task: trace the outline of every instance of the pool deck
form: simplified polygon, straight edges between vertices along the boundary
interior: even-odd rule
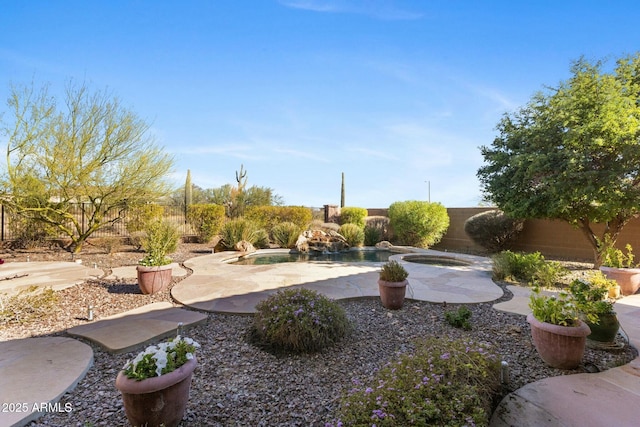
[[[284,263],[265,265],[235,265],[227,262],[238,258],[238,253],[222,252],[193,258],[184,263],[185,267],[192,269],[193,273],[173,287],[172,296],[181,304],[201,311],[247,314],[255,313],[255,305],[278,290],[287,287],[302,287],[315,290],[333,299],[348,299],[379,296],[377,281],[381,262],[342,263],[326,261],[306,263]],[[441,303],[472,303],[492,301],[501,297],[503,292],[491,279],[491,261],[486,258],[468,255],[450,254],[431,250],[413,249],[411,253],[450,257],[469,263],[462,266],[440,266],[419,264],[403,260],[404,252],[393,255],[389,258],[400,262],[409,273],[407,293],[406,298]],[[256,252],[250,255],[276,252],[269,250]]]

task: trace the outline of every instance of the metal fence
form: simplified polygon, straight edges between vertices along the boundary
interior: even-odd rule
[[[25,228],[25,220],[16,215],[11,213],[4,205],[0,205],[0,241],[13,240],[19,237]],[[193,231],[187,223],[183,207],[175,205],[163,205],[164,211],[164,219],[170,221],[176,225],[183,236],[194,235]],[[125,212],[122,219],[117,220],[113,223],[103,227],[92,234],[92,237],[103,237],[118,236],[125,237],[129,235],[127,228],[127,213]],[[89,206],[85,205],[83,210],[81,205],[71,205],[71,212],[76,218],[81,225],[82,231],[86,230],[88,220],[87,217]],[[105,217],[106,221],[118,218],[118,212],[114,212],[109,216]],[[65,238],[63,234],[56,236],[47,236],[53,238]]]

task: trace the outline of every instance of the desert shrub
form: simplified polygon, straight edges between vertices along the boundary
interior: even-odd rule
[[[362,228],[356,224],[352,223],[345,223],[338,229],[338,233],[344,237],[348,244],[352,247],[358,247],[363,245],[365,236]]]
[[[270,232],[277,224],[284,222],[291,222],[295,224],[301,229],[305,229],[312,220],[312,212],[310,208],[299,206],[251,206],[245,210],[244,218],[252,221],[256,224],[258,228],[263,228]]]
[[[396,260],[392,260],[382,265],[379,275],[379,279],[383,281],[390,282],[402,282],[407,279],[408,273],[404,267]]]
[[[212,238],[218,234],[225,220],[225,210],[224,206],[213,204],[192,204],[187,207],[187,220],[194,230],[200,243],[206,243],[210,242]]]
[[[56,231],[53,226],[18,215],[7,208],[9,234],[13,237],[11,244],[12,249],[31,249],[44,246],[48,239],[56,236]]]
[[[339,420],[330,425],[341,426],[426,426],[431,425],[450,426],[488,425],[492,406],[492,401],[499,388],[499,359],[487,345],[463,340],[430,338],[416,342],[415,353],[399,355],[398,359],[390,362],[377,372],[374,379],[364,384],[354,378],[352,387],[343,395],[338,412]]]
[[[367,246],[374,246],[379,242],[382,240],[381,237],[381,233],[378,229],[367,226],[365,226],[364,231],[364,245]]]
[[[456,310],[452,310],[445,312],[445,318],[448,324],[457,328],[461,328],[465,330],[471,330],[471,325],[470,320],[472,313],[466,306],[461,306]]]
[[[439,203],[434,203],[419,201],[406,201],[392,203],[388,212],[390,224],[394,231],[396,239],[402,244],[420,247],[428,247],[439,242],[449,226],[449,217],[446,208]]]
[[[121,237],[115,236],[104,236],[106,237],[97,238],[92,240],[91,243],[96,246],[104,250],[106,254],[111,254],[118,251],[121,246],[123,242]]]
[[[493,253],[506,249],[508,245],[515,241],[518,235],[523,230],[524,220],[518,219],[510,218],[500,210],[490,210],[472,216],[465,221],[464,226],[465,233],[477,244]]]
[[[527,253],[514,252],[506,250],[492,256],[493,264],[493,277],[497,280],[510,280],[539,285],[543,287],[552,287],[566,274],[566,270],[559,262],[553,261],[546,261],[544,257],[539,252]]]
[[[300,227],[298,227],[295,223],[289,222],[284,222],[276,225],[272,228],[271,233],[273,242],[279,246],[285,248],[294,248],[301,231]]]
[[[127,212],[125,221],[126,225],[126,229],[131,235],[131,233],[144,230],[149,222],[162,219],[164,215],[164,207],[157,204],[145,204],[143,205],[136,205],[130,208]]]
[[[35,319],[39,319],[47,316],[55,308],[58,298],[56,294],[51,288],[41,289],[35,286],[22,290],[17,294],[10,296],[6,296],[0,295],[0,324],[22,324]]]
[[[365,220],[368,214],[367,209],[358,207],[343,207],[340,211],[340,225],[349,224],[356,224],[361,228],[365,228]]]
[[[222,245],[227,249],[234,250],[237,243],[243,240],[249,242],[254,246],[259,247],[258,243],[264,238],[265,232],[261,232],[256,223],[247,219],[241,217],[227,221],[222,227],[220,232]]]
[[[372,216],[365,219],[365,245],[372,246],[383,240],[390,241],[392,238],[390,231],[389,218],[384,216]]]
[[[261,249],[265,248],[269,248],[270,240],[269,234],[265,229],[261,228],[255,231],[254,238],[254,242],[252,242],[255,248]]]
[[[303,288],[293,289],[283,289],[257,304],[253,323],[250,334],[254,343],[277,351],[310,352],[317,351],[332,345],[340,340],[349,333],[351,326],[344,310],[340,305],[315,291]]]

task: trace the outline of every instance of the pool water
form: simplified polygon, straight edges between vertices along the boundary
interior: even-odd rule
[[[391,252],[382,250],[378,251],[349,251],[334,253],[290,253],[260,254],[246,257],[232,263],[238,265],[263,265],[292,262],[326,261],[337,262],[386,262],[392,254]]]
[[[403,260],[409,262],[422,264],[438,266],[446,267],[467,266],[471,264],[469,262],[451,257],[441,256],[419,255],[409,255],[404,257],[403,256]]]

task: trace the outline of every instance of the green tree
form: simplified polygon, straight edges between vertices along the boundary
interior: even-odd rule
[[[640,212],[640,55],[621,58],[612,72],[603,72],[603,62],[590,63],[583,58],[573,63],[569,80],[560,83],[557,88],[535,94],[528,104],[515,113],[505,115],[497,126],[498,134],[491,147],[480,147],[486,164],[478,170],[478,175],[486,195],[508,215],[520,218],[542,218],[563,220],[579,228],[593,248],[595,265],[600,266],[600,253],[606,241],[613,245],[625,224]],[[599,237],[594,231],[593,223],[606,224],[602,233]]]
[[[6,162],[1,178],[0,201],[25,218],[50,225],[71,240],[69,249],[77,253],[90,235],[101,228],[122,220],[127,207],[134,206],[167,194],[169,187],[165,179],[173,164],[173,159],[162,151],[147,134],[149,126],[133,112],[122,106],[120,101],[106,92],[91,92],[85,84],[79,85],[70,82],[66,87],[64,99],[59,102],[49,94],[48,85],[36,91],[33,86],[13,87],[8,102],[11,119],[2,125],[2,132],[8,137],[6,149]]]

